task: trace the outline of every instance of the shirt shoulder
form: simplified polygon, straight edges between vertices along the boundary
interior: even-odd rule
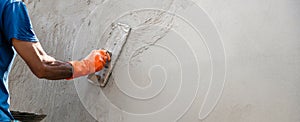
[[[1,0],[0,3],[0,10],[2,10],[6,8],[8,6],[14,3],[20,3],[24,1],[20,0]],[[2,12],[1,11],[1,13],[2,13]]]
[[[9,3],[19,2],[23,2],[23,0],[4,0],[7,1]]]
[[[2,40],[4,40],[8,42],[10,44],[12,44],[11,41],[12,38],[15,38],[19,40],[33,42],[37,42],[38,40],[33,30],[31,22],[25,3],[20,0],[5,0],[3,1],[7,1],[7,3],[4,9],[2,9],[2,12],[0,18],[0,29],[2,33]],[[1,13],[1,9],[0,7],[0,11]]]

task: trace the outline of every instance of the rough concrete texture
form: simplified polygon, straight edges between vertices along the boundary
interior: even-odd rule
[[[168,121],[193,122],[201,121],[206,122],[251,122],[255,121],[272,122],[293,122],[300,121],[300,74],[300,27],[300,0],[253,0],[249,1],[241,0],[136,0],[33,0],[28,3],[29,12],[36,32],[46,52],[58,59],[68,61],[82,58],[93,49],[102,47],[109,35],[111,22],[123,22],[132,26],[132,32],[118,62],[107,87],[102,89],[87,82],[86,76],[70,81],[58,81],[38,80],[19,57],[16,60],[10,77],[11,109],[22,111],[37,112],[48,115],[44,121],[54,122],[65,121],[137,122]]]

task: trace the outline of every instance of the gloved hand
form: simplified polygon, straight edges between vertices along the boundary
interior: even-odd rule
[[[72,64],[73,68],[73,75],[72,77],[67,79],[68,80],[82,76],[83,76],[99,71],[103,68],[106,63],[110,61],[110,54],[105,50],[93,50],[87,57],[80,61],[71,61],[68,63]]]

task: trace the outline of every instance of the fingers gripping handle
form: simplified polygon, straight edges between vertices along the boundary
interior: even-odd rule
[[[108,61],[110,61],[110,53],[107,51],[102,49],[100,50],[94,50],[86,57],[83,60],[79,61],[71,61],[68,63],[72,64],[73,70],[73,75],[70,79],[69,77],[68,80],[82,76],[84,76],[101,70]]]

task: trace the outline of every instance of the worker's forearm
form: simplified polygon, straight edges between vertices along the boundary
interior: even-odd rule
[[[55,61],[51,62],[45,62],[44,65],[42,76],[39,78],[43,78],[51,80],[55,80],[64,79],[72,77],[73,72],[72,71],[72,66],[71,64],[67,62],[58,61]]]
[[[62,79],[71,78],[73,74],[72,69],[73,69],[71,64],[67,62],[65,62],[59,61],[52,57],[46,54],[41,45],[39,42],[30,42],[18,40],[14,38],[12,40],[14,48],[15,48],[18,53],[24,60],[27,64],[31,70],[37,77],[42,78],[53,80],[57,80]]]

